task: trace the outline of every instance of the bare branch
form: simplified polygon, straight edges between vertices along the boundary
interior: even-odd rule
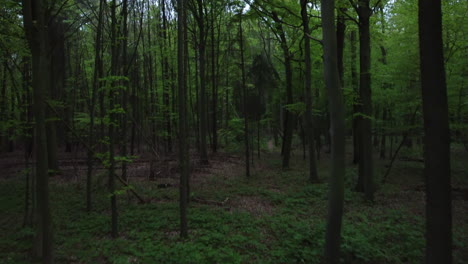
[[[309,34],[306,34],[307,37],[312,40],[317,42],[321,45],[323,45],[323,41],[320,39],[318,39],[314,37]]]
[[[349,1],[351,5],[355,10],[358,14],[359,13],[359,9],[357,5],[354,1],[355,0],[349,0]]]
[[[345,15],[348,19],[352,21],[356,24],[358,25],[359,23],[360,22],[351,16],[346,12],[342,10],[338,11]]]

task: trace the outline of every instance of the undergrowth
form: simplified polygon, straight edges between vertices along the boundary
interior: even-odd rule
[[[125,194],[119,196],[119,239],[110,238],[110,215],[107,195],[101,191],[95,192],[93,213],[84,212],[84,191],[82,183],[51,183],[51,199],[54,219],[56,263],[253,263],[321,263],[325,241],[327,197],[328,187],[326,183],[312,185],[303,183],[306,178],[303,170],[294,169],[283,171],[274,169],[261,174],[257,172],[251,179],[233,178],[221,182],[216,180],[217,175],[212,175],[212,189],[193,190],[192,196],[221,201],[228,196],[233,206],[213,206],[191,202],[188,215],[189,239],[179,239],[178,202],[178,189],[174,187],[165,189],[144,188],[148,183],[136,184],[135,188],[153,199],[147,204],[138,204]],[[361,195],[352,191],[347,180],[345,198],[345,208],[342,231],[342,263],[420,263],[423,257],[424,240],[423,217],[411,213],[405,206],[389,210],[378,204],[370,205],[365,203]],[[0,185],[1,200],[0,205],[1,213],[0,262],[10,264],[31,263],[30,254],[34,232],[31,227],[21,227],[24,188],[20,179],[4,181]],[[271,208],[268,212],[258,213],[236,207],[234,202],[241,197],[254,197]],[[353,177],[351,169],[348,177]]]

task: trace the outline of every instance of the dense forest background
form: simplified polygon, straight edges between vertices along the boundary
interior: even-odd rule
[[[0,0],[0,261],[6,263],[198,263],[421,263],[464,263],[468,258],[468,167],[468,90],[465,83],[468,75],[468,5],[467,1],[363,0],[310,1],[306,0],[132,0]]]

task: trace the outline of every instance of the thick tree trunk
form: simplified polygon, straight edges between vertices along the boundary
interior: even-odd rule
[[[344,63],[343,59],[344,47],[345,36],[346,26],[346,21],[343,12],[347,12],[346,8],[340,8],[338,12],[337,19],[336,33],[337,43],[337,56],[338,70],[341,84],[342,88],[344,84]]]
[[[44,263],[51,263],[53,258],[52,253],[52,226],[51,213],[49,201],[48,164],[48,154],[47,136],[45,114],[46,111],[45,96],[49,83],[48,79],[50,66],[49,59],[46,54],[48,54],[48,46],[45,34],[44,31],[40,41],[39,62],[34,63],[37,68],[32,72],[38,74],[33,79],[34,109],[36,125],[35,131],[36,135],[35,139],[36,143],[36,187],[38,219],[38,223],[39,227],[38,234],[41,240],[40,242],[42,249],[41,255]]]
[[[371,65],[370,56],[370,19],[371,13],[370,4],[370,0],[363,0],[358,2],[359,26],[360,61],[360,90],[359,88],[360,101],[362,105],[362,113],[363,117],[360,119],[359,130],[360,142],[359,151],[359,176],[362,180],[365,195],[367,200],[373,201],[374,195],[373,168],[372,129],[371,125],[372,111],[371,86],[371,78],[370,69]]]
[[[441,0],[419,0],[419,34],[421,78],[425,139],[424,137],[424,161],[425,165],[424,174],[426,181],[426,263],[452,263],[452,215],[451,192],[450,149],[450,132],[449,127],[447,93],[444,64],[442,34]]]
[[[47,146],[46,121],[46,91],[49,86],[50,69],[49,61],[50,63],[48,36],[46,28],[46,22],[49,18],[46,11],[49,8],[43,0],[37,0],[33,3],[29,0],[23,0],[23,17],[26,34],[31,51],[33,66],[33,107],[35,122],[35,133],[36,179],[36,193],[37,207],[35,213],[35,220],[36,233],[34,246],[34,250],[36,257],[40,258],[42,263],[53,263],[52,228],[51,211],[49,201],[48,163]]]
[[[50,60],[51,71],[50,72],[50,84],[47,90],[47,98],[56,101],[61,100],[60,95],[63,89],[64,91],[65,75],[65,28],[63,20],[60,16],[56,16],[51,22],[48,28],[49,40],[49,46],[52,50]],[[49,119],[46,123],[48,150],[48,158],[49,174],[53,175],[59,172],[58,155],[57,150],[58,152],[57,132],[58,124],[55,120],[61,118],[54,115],[52,110],[47,109],[46,112]],[[53,103],[52,103],[51,107],[55,107]]]
[[[331,141],[332,147],[330,187],[325,249],[325,257],[326,263],[340,263],[340,239],[343,209],[344,195],[345,155],[345,131],[344,104],[340,86],[337,56],[337,46],[334,21],[334,0],[324,0],[321,5],[322,17],[324,60],[324,70],[325,80],[329,102],[329,108],[331,123]]]

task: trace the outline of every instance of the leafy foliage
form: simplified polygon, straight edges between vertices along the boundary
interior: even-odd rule
[[[145,190],[143,194],[157,201],[142,205],[127,202],[126,188],[119,190],[120,222],[121,237],[114,240],[109,236],[107,192],[95,193],[97,202],[95,212],[86,213],[78,206],[83,203],[81,197],[82,189],[81,184],[52,184],[55,229],[57,233],[56,244],[57,263],[81,262],[91,263],[103,260],[114,263],[320,263],[324,244],[326,205],[328,184],[303,185],[304,174],[302,170],[293,169],[288,171],[257,175],[249,181],[236,178],[221,180],[220,175],[213,175],[211,179],[213,187],[206,190],[195,190],[193,196],[219,200],[229,197],[234,201],[246,197],[255,197],[271,208],[271,211],[249,211],[233,208],[226,210],[221,207],[192,203],[189,215],[190,231],[188,240],[180,240],[178,230],[178,219],[177,188],[146,190],[138,182],[131,186],[137,190]],[[346,207],[342,236],[342,263],[416,263],[422,258],[424,243],[422,218],[413,214],[406,208],[387,209],[378,205],[373,207],[366,204],[358,193],[347,191],[345,195]],[[0,240],[0,257],[10,263],[28,263],[27,254],[20,254],[31,247],[32,228],[22,228],[16,223],[0,230],[5,234]],[[11,216],[20,217],[21,197],[17,195],[23,188],[16,179],[0,186],[3,195],[0,202],[1,210]],[[279,192],[272,186],[281,186]],[[222,190],[215,186],[224,185]]]

